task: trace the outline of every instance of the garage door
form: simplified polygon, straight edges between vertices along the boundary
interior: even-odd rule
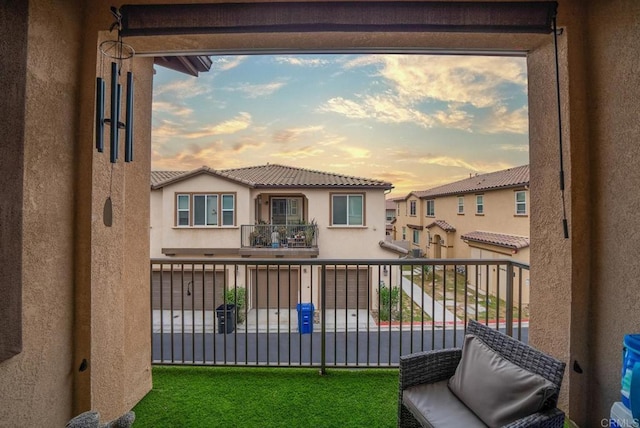
[[[152,309],[159,309],[192,310],[202,310],[203,306],[205,310],[213,310],[223,303],[224,286],[224,272],[203,271],[174,271],[172,276],[171,271],[154,271],[152,277]],[[227,285],[227,289],[233,286]],[[203,278],[204,280],[204,291],[203,288]]]
[[[327,270],[326,287],[326,309],[367,309],[368,305],[368,296],[369,272],[367,268],[361,269],[349,269]]]
[[[260,309],[295,308],[298,301],[298,291],[299,287],[298,274],[298,270],[284,268],[279,270],[277,269],[267,269],[252,270],[252,307]]]

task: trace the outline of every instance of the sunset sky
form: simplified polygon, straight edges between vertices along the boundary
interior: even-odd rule
[[[152,148],[152,169],[157,170],[189,170],[205,165],[215,169],[223,169],[272,163],[385,180],[395,185],[391,196],[403,196],[412,190],[421,190],[468,177],[470,173],[486,173],[528,163],[528,124],[526,59],[518,57],[493,57],[379,54],[213,56],[212,69],[196,78],[157,66],[154,81]]]

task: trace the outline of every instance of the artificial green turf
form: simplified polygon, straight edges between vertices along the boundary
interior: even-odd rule
[[[361,370],[329,369],[326,375],[320,376],[317,369],[198,367],[155,366],[153,370],[153,389],[134,409],[136,416],[134,428],[153,427],[314,427],[395,427],[397,423],[398,371],[389,369]]]

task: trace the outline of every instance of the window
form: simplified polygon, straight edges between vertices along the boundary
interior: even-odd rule
[[[332,225],[360,226],[364,225],[364,203],[363,205],[364,195],[332,195]]]
[[[176,225],[180,227],[202,227],[235,226],[235,194],[207,194],[178,194],[176,202]]]
[[[476,195],[476,214],[484,214],[484,200],[483,195]]]
[[[413,230],[413,244],[419,245],[420,241],[420,231],[418,230]]]
[[[516,191],[515,194],[515,211],[516,215],[526,215],[527,213],[526,200],[526,192],[524,191]]]
[[[458,199],[458,206],[457,213],[460,214],[464,214],[464,197],[462,196],[460,196],[456,199]]]
[[[406,240],[406,227],[402,227],[402,240]]]
[[[222,226],[230,226],[234,225],[235,221],[235,201],[234,195],[228,194],[224,194],[226,195],[222,195]]]
[[[431,199],[426,201],[426,216],[429,217],[434,217],[435,215],[435,200]]]
[[[189,195],[179,194],[177,197],[177,212],[176,217],[178,226],[189,226],[190,222],[189,223],[190,213],[190,200]]]
[[[218,195],[193,195],[193,226],[216,226],[218,223],[218,217],[217,213],[218,209]]]
[[[414,200],[410,201],[410,216],[416,216],[416,202],[417,201]]]

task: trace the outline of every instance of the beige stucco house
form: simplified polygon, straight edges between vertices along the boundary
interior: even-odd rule
[[[529,183],[529,164],[490,173],[473,175],[465,179],[429,189],[409,193],[405,198],[396,200],[398,216],[394,225],[395,238],[407,242],[415,255],[431,258],[485,259],[506,259],[526,264],[530,263],[529,216],[530,208]],[[486,289],[495,294],[498,286],[502,289],[500,295],[505,297],[506,272],[503,268],[479,269],[469,265],[467,279],[469,286]],[[529,272],[525,270],[522,274],[522,303],[529,304]],[[516,299],[520,299],[520,293],[516,292]]]
[[[203,167],[190,171],[151,171],[151,202],[150,241],[151,257],[172,259],[201,257],[223,259],[259,258],[264,259],[309,258],[341,260],[371,260],[395,257],[393,253],[379,243],[385,239],[385,195],[393,186],[383,181],[273,164],[233,169],[219,170]],[[294,309],[299,302],[312,302],[319,308],[321,272],[319,265],[301,269],[289,266],[245,269],[220,263],[217,274],[231,284],[247,288],[250,302],[256,302],[257,308],[276,308],[283,303]],[[339,297],[330,296],[326,301],[340,308],[349,309],[357,302],[348,300],[346,288],[358,288],[360,296],[368,296],[367,288],[378,284],[378,269],[339,265],[338,271],[327,275],[328,289]],[[253,296],[266,292],[268,275],[271,283],[280,285],[268,287],[269,298],[257,299]],[[278,299],[279,292],[287,297],[287,304]],[[366,309],[366,299],[360,299],[359,304]]]
[[[637,287],[640,219],[640,174],[640,55],[640,3],[636,0],[558,0],[557,22],[563,33],[557,36],[568,238],[563,235],[563,211],[558,179],[560,167],[554,45],[552,34],[443,32],[417,28],[406,33],[390,27],[388,21],[395,13],[373,14],[369,2],[354,2],[374,28],[353,26],[346,32],[322,31],[317,27],[335,17],[335,8],[308,17],[311,27],[286,27],[290,15],[262,14],[258,17],[285,20],[278,32],[257,33],[247,26],[234,33],[200,34],[182,26],[183,35],[170,31],[178,16],[154,15],[154,26],[166,32],[125,38],[141,55],[135,57],[135,162],[110,165],[104,154],[96,152],[94,144],[95,90],[100,61],[97,46],[110,35],[113,2],[101,0],[32,0],[2,2],[0,106],[0,319],[0,426],[63,426],[75,413],[94,408],[107,420],[133,407],[151,388],[149,245],[152,81],[154,54],[262,49],[325,51],[345,49],[520,52],[527,58],[530,159],[530,256],[532,281],[530,343],[568,363],[559,404],[579,426],[598,426],[608,417],[611,404],[620,398],[620,352],[624,334],[638,331],[640,324],[640,294]],[[126,3],[141,6],[142,17],[152,13],[144,6],[179,1],[131,0]],[[110,228],[104,225],[103,212],[107,196],[113,203],[113,222]],[[429,2],[382,2],[392,9]],[[196,9],[188,21],[193,25],[200,13]],[[192,7],[212,0],[191,0]],[[249,5],[272,4],[248,0]]]

